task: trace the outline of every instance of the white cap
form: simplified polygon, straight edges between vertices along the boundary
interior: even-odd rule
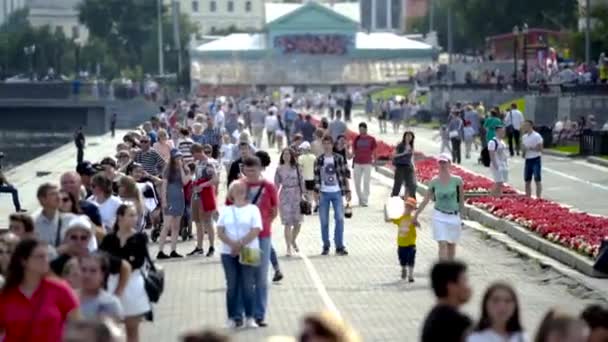
[[[74,229],[79,229],[84,230],[90,233],[92,233],[92,224],[89,218],[85,215],[72,215],[72,217],[67,226],[63,231],[63,238],[64,236],[64,239],[68,232]]]
[[[450,155],[446,153],[441,153],[437,158],[439,162],[446,162],[450,163],[451,161],[451,157]]]
[[[311,147],[310,143],[306,141],[302,142],[299,146],[299,149],[305,150],[309,150]]]

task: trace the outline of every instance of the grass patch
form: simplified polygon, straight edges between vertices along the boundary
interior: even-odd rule
[[[556,146],[551,148],[551,150],[557,151],[565,153],[574,154],[579,154],[580,152],[580,145],[576,144],[574,145],[570,145]]]
[[[388,87],[378,91],[372,93],[371,95],[373,100],[375,101],[379,99],[386,99],[391,98],[395,96],[401,96],[405,97],[409,94],[411,90],[409,87],[405,86],[394,86],[392,87]]]
[[[599,156],[599,157],[603,159],[608,160],[608,155],[603,155]]]

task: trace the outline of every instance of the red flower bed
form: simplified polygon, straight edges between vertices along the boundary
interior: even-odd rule
[[[494,185],[493,180],[467,171],[457,166],[451,165],[450,170],[452,174],[459,176],[463,179],[465,192],[489,192]],[[416,167],[416,174],[419,182],[426,183],[438,174],[438,161],[434,158],[426,158],[428,159],[419,160],[415,163]],[[508,186],[503,187],[503,193],[516,193],[515,189]]]
[[[588,256],[594,257],[598,256],[600,243],[604,238],[608,238],[608,218],[590,215],[586,213],[575,212],[552,201],[535,199],[523,196],[513,197],[478,197],[467,199],[468,203],[487,211],[498,217],[517,223],[549,240]]]

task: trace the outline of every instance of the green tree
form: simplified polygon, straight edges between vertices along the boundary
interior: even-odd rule
[[[608,6],[597,6],[592,10],[590,14],[592,25],[591,24],[592,29],[590,33],[591,49],[591,57],[592,61],[597,61],[597,58],[601,52],[608,52]],[[572,51],[573,57],[582,61],[585,57],[585,31],[573,33],[571,41]]]
[[[452,5],[452,14],[453,42],[454,52],[467,52],[480,51],[485,48],[485,38],[489,36],[511,32],[514,26],[527,23],[529,27],[538,27],[557,30],[572,29],[576,28],[578,5],[577,0],[496,0],[492,1],[486,0],[434,0],[434,25],[437,32],[440,45],[447,49],[447,19],[448,7]],[[428,32],[429,20],[428,16],[412,24],[412,30],[419,32]]]

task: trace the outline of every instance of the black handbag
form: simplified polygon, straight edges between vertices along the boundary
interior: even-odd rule
[[[304,199],[301,199],[300,204],[300,208],[301,214],[306,215],[312,215],[312,206],[310,202]],[[304,195],[304,192],[302,188],[302,181],[298,166],[296,166],[296,170],[298,179],[298,185],[300,189],[301,195]]]
[[[146,272],[142,272],[143,274],[145,289],[149,299],[153,303],[157,303],[162,295],[164,290],[164,270],[161,268],[157,268],[151,259],[148,254],[146,257],[149,267]]]
[[[600,272],[608,274],[608,239],[604,240],[603,240],[600,246],[598,256],[593,266],[594,269]]]

